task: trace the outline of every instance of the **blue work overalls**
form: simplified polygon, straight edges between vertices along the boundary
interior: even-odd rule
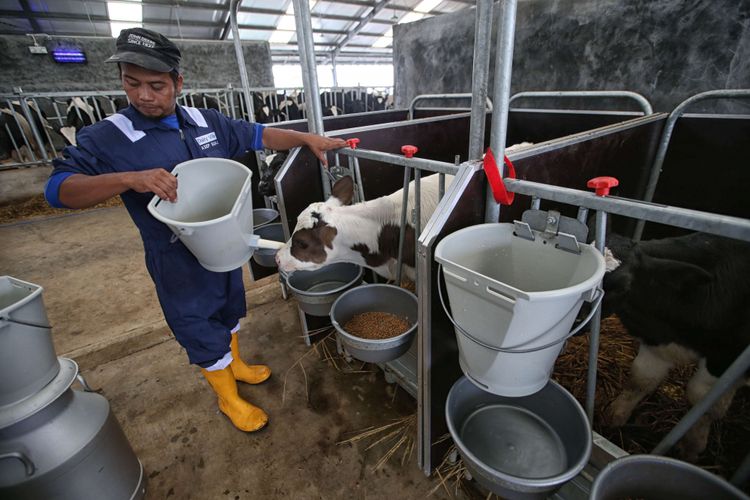
[[[178,106],[175,112],[180,129],[175,129],[160,121],[147,118],[131,106],[95,124],[80,130],[77,136],[77,147],[70,146],[63,151],[64,159],[53,160],[54,168],[45,193],[52,206],[62,206],[57,198],[60,184],[64,178],[75,173],[89,175],[163,168],[170,171],[178,164],[191,159],[205,157],[235,158],[249,149],[258,150],[262,148],[263,126],[229,118],[214,110]],[[180,241],[175,238],[168,227],[151,216],[146,207],[154,193],[140,193],[130,190],[120,195],[143,240],[146,266],[155,284],[158,297],[167,322],[177,340],[186,350],[191,363],[204,367],[209,367],[230,352],[230,331],[247,312],[241,268],[220,274],[206,270]]]

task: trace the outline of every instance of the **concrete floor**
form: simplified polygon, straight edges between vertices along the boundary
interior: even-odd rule
[[[237,431],[217,408],[214,395],[195,367],[188,365],[186,356],[167,329],[143,263],[143,253],[139,237],[124,208],[118,207],[0,226],[0,273],[42,285],[57,353],[77,360],[87,381],[110,401],[114,412],[147,472],[149,499],[347,498],[424,498],[438,484],[418,470],[415,453],[403,467],[394,457],[378,471],[372,470],[389,446],[379,446],[366,452],[367,443],[337,445],[368,426],[380,426],[416,412],[416,402],[402,390],[387,384],[378,369],[367,365],[362,373],[340,373],[303,343],[295,303],[283,300],[274,276],[249,286],[247,295],[250,312],[240,332],[240,345],[246,359],[269,364],[275,374],[263,386],[240,386],[241,394],[270,413],[269,427],[252,435]],[[303,356],[304,373],[296,363]],[[431,498],[446,498],[442,490]]]

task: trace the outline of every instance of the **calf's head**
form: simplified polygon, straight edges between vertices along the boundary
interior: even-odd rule
[[[335,183],[332,189],[332,195],[327,201],[312,203],[298,216],[297,223],[291,238],[276,254],[276,260],[279,270],[287,273],[299,270],[314,270],[334,262],[337,255],[341,253],[344,249],[337,245],[337,237],[341,228],[336,226],[342,221],[337,213],[342,206],[351,204],[354,193],[353,180],[349,177],[344,177]]]
[[[602,304],[602,317],[616,312],[628,302],[638,303],[640,309],[658,309],[664,301],[668,301],[685,294],[692,294],[711,285],[712,274],[707,270],[690,262],[648,255],[636,242],[618,256],[622,259],[613,270],[608,268],[603,280],[605,295]]]

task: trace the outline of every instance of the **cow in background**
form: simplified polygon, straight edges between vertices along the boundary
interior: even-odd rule
[[[30,109],[32,121],[42,141],[42,145],[38,143],[35,138],[29,121],[24,113],[20,101],[11,101],[9,107],[7,101],[0,109],[0,160],[11,158],[16,162],[23,163],[43,159],[42,151],[44,148],[49,158],[55,156],[54,146],[48,143],[48,139],[54,132],[51,127],[44,112],[38,108],[35,102],[31,100],[25,101]]]
[[[673,367],[698,360],[698,368],[687,386],[687,398],[694,406],[712,388],[718,378],[734,360],[750,343],[750,243],[694,232],[690,235],[636,243],[612,234],[607,245],[615,258],[608,259],[608,271],[603,281],[605,292],[602,314],[616,313],[629,333],[640,340],[639,352],[631,367],[630,380],[609,408],[612,426],[621,426],[625,424],[640,401],[655,390]],[[683,459],[694,461],[706,447],[712,421],[723,417],[730,405],[736,390],[747,382],[747,377],[740,381],[703,416],[678,445]]]
[[[296,91],[289,95],[284,91],[282,95],[283,99],[279,103],[279,108],[286,116],[286,120],[295,120],[302,119],[303,116],[299,106],[298,97],[298,92]]]
[[[30,161],[23,137],[31,138],[32,134],[29,124],[25,117],[7,108],[0,108],[0,160],[6,160],[11,158],[16,162],[21,162]]]
[[[58,131],[63,137],[67,145],[76,145],[76,136],[78,131],[85,127],[102,120],[108,116],[128,106],[128,100],[123,96],[119,96],[114,98],[110,98],[106,96],[97,96],[94,98],[87,98],[75,97],[68,100],[67,104],[65,126],[60,127]]]
[[[192,93],[185,96],[184,101],[187,106],[208,109],[214,109],[222,113],[229,115],[228,110],[222,109],[221,102],[217,99],[204,93]]]
[[[267,156],[260,166],[260,179],[258,187],[259,193],[266,197],[270,197],[276,195],[276,192],[274,182],[275,177],[288,156],[288,151],[281,151]]]

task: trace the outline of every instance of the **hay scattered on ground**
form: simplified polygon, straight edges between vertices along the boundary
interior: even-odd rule
[[[685,393],[686,385],[696,366],[684,366],[673,370],[656,391],[637,406],[627,424],[620,428],[609,426],[608,407],[620,392],[629,375],[629,368],[638,350],[638,341],[629,335],[617,317],[603,319],[601,331],[594,422],[594,430],[630,454],[649,453],[683,416],[690,408]],[[725,477],[731,477],[747,453],[746,443],[750,442],[750,390],[746,387],[738,390],[725,419],[714,423],[707,447],[696,465]],[[587,335],[578,335],[568,341],[565,349],[556,362],[553,378],[573,394],[581,404],[585,405],[589,339]]]
[[[362,441],[369,441],[365,451],[378,447],[388,446],[373,467],[374,472],[387,463],[390,458],[396,456],[400,465],[404,466],[412,457],[415,446],[415,439],[417,431],[417,413],[397,419],[387,424],[377,427],[369,427],[359,431],[352,437],[337,443],[339,445],[352,444]]]
[[[43,195],[40,194],[28,200],[0,207],[0,224],[5,224],[43,217],[67,214],[68,213],[80,212],[80,210],[50,208]],[[107,201],[90,208],[82,210],[89,210],[106,207],[121,206],[122,202],[118,196]]]
[[[403,288],[415,294],[416,295],[417,294],[415,282],[412,281],[407,278],[403,278],[401,284],[401,288]]]
[[[438,484],[431,490],[428,496],[432,496],[437,492],[442,490],[447,494],[449,498],[459,500],[501,500],[501,497],[489,491],[479,491],[483,489],[476,482],[472,482],[472,478],[461,457],[456,446],[452,443],[444,456],[443,461],[435,468],[435,475],[438,480]],[[450,434],[446,434],[439,439],[433,444],[435,445],[444,441],[452,441]]]

